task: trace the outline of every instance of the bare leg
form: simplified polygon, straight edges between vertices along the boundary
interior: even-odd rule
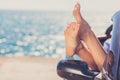
[[[94,70],[98,71],[99,70],[94,60],[93,59],[93,58],[90,53],[84,46],[82,42],[80,40],[79,45],[76,50],[76,54],[84,61],[87,63],[90,70]]]
[[[86,44],[89,50],[91,55],[93,58],[99,69],[100,71],[102,67],[106,56],[106,54],[104,50],[96,37],[90,28],[89,24],[81,17],[80,10],[80,5],[78,2],[75,6],[73,13],[74,16],[78,24],[80,24],[79,28],[80,26],[79,31],[79,35],[80,39],[82,39]]]

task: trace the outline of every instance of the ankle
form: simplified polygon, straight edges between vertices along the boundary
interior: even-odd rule
[[[75,50],[75,53],[78,54],[84,49],[84,47],[81,41],[79,41],[77,46]]]

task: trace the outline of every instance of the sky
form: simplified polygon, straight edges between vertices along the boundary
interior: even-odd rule
[[[105,10],[116,11],[120,9],[120,0],[0,0],[0,9],[4,9],[15,10],[59,10],[59,11],[63,10],[68,11],[72,10],[74,5],[77,1],[81,3],[82,10]]]

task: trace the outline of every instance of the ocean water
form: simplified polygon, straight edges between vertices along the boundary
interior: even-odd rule
[[[18,11],[4,10],[0,10],[0,56],[31,56],[50,57],[61,57],[65,56],[65,50],[64,35],[63,33],[66,26],[69,22],[74,21],[74,19],[72,15],[72,12],[58,11]],[[92,28],[96,35],[99,35],[104,34],[105,30],[111,23],[110,19],[112,15],[111,14],[110,12],[91,12],[89,11],[85,12],[84,10],[83,15],[88,22],[89,22],[92,27]]]

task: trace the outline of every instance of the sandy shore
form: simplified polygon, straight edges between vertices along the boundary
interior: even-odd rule
[[[56,68],[57,62],[61,59],[48,58],[32,57],[0,57],[0,80],[64,80],[62,79],[58,76],[57,76],[56,72]]]

